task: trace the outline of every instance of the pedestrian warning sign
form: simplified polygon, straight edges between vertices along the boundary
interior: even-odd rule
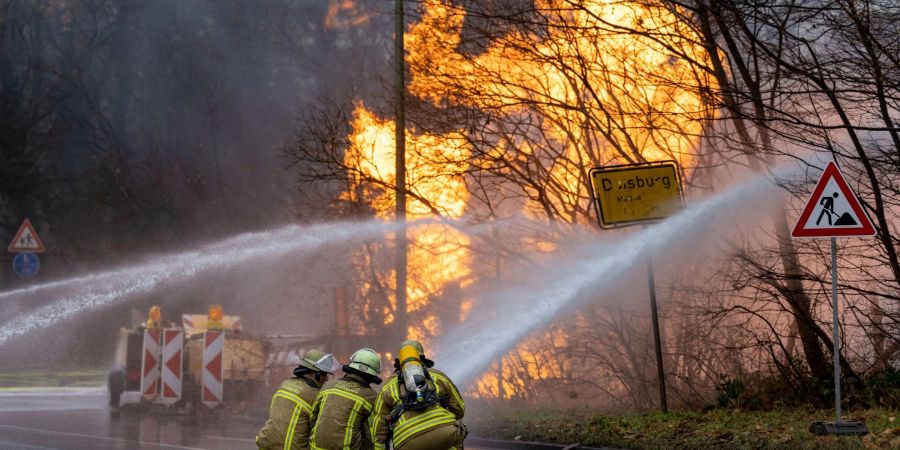
[[[813,237],[831,237],[872,236],[876,234],[874,226],[862,208],[859,201],[834,162],[830,162],[824,171],[792,232],[792,237],[796,238]]]
[[[45,251],[45,247],[36,232],[29,219],[26,218],[8,247],[8,251],[12,253],[23,253],[27,252],[32,253],[41,253]]]

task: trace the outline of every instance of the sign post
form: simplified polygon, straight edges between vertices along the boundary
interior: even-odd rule
[[[674,161],[594,168],[590,172],[592,193],[600,227],[606,229],[657,222],[680,210],[683,206],[683,198],[678,168]],[[661,409],[667,413],[667,398],[662,356],[660,331],[657,306],[652,258],[648,257],[647,263],[649,291]]]
[[[661,347],[661,340],[655,289],[655,284],[652,257],[648,257],[647,264],[649,292],[651,309],[651,313],[657,369],[658,383],[660,398],[660,407],[663,412],[668,412],[667,401],[667,397]]]
[[[835,423],[815,422],[810,426],[810,431],[816,434],[846,434],[863,435],[869,433],[864,423],[842,421],[841,403],[839,303],[837,281],[837,237],[870,237],[876,234],[874,226],[862,208],[858,199],[834,162],[829,162],[816,185],[799,218],[791,234],[793,238],[818,238],[829,237],[831,241],[831,266],[833,317],[833,351],[835,410]]]

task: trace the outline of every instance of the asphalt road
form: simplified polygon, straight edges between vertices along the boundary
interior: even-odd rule
[[[134,411],[111,414],[107,406],[106,388],[60,388],[54,389],[0,390],[0,449],[253,449],[257,427],[253,423],[210,417],[202,421],[191,417],[167,415],[145,414]]]
[[[186,416],[147,414],[131,411],[111,414],[107,406],[106,388],[51,388],[47,389],[0,389],[0,450],[82,449],[87,450],[124,449],[215,449],[220,450],[243,449],[256,449],[253,438],[259,426],[250,421],[211,416],[201,419]]]

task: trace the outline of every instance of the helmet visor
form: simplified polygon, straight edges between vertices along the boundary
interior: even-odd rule
[[[316,369],[325,372],[332,373],[339,369],[341,366],[335,357],[331,353],[327,353],[315,362],[314,365]]]

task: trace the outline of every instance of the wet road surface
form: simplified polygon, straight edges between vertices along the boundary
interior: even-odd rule
[[[193,417],[150,414],[127,410],[113,415],[107,407],[107,396],[105,388],[0,390],[0,449],[243,449],[255,449],[253,437],[259,427],[249,421],[232,420],[220,417],[208,417],[201,421]]]
[[[129,411],[112,414],[107,406],[106,387],[85,388],[0,389],[0,450],[88,449],[93,450],[116,449],[215,449],[220,450],[243,449],[255,449],[254,437],[260,425],[252,420],[210,416],[199,419],[182,415],[162,415]],[[477,450],[468,446],[467,450]]]

